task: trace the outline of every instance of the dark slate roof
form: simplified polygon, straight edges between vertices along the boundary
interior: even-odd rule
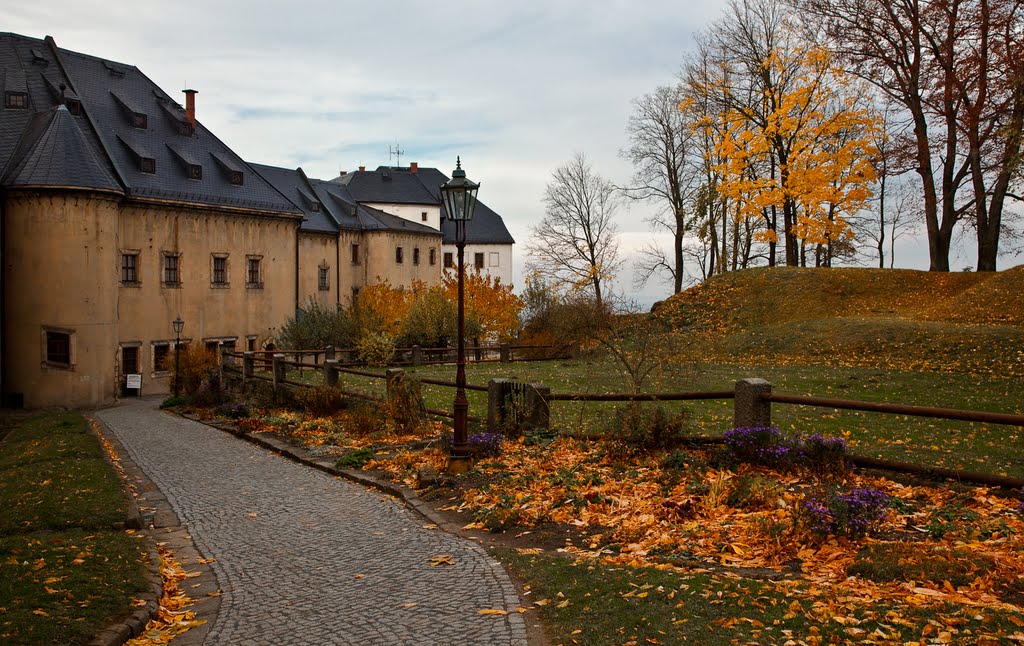
[[[304,217],[301,229],[305,231],[331,233],[336,233],[341,229],[363,231],[401,231],[439,236],[440,232],[433,228],[398,217],[356,202],[343,185],[307,177],[301,168],[295,170],[259,164],[251,163],[249,165],[293,203],[295,207],[303,212]]]
[[[484,203],[478,200],[473,217],[466,226],[466,242],[472,244],[514,244],[514,239],[506,227],[501,217]],[[436,203],[440,203],[440,187],[450,179],[447,175],[435,168],[429,167],[420,167],[417,173],[413,174],[432,195]],[[447,218],[447,212],[441,203],[441,225],[445,243],[455,244],[455,223]]]
[[[122,189],[99,160],[73,117],[65,106],[61,105],[57,109],[36,113],[24,130],[22,140],[15,150],[2,180],[4,185],[25,187],[52,186],[89,188],[123,193]]]
[[[303,212],[303,219],[300,229],[306,231],[328,233],[338,233],[339,225],[317,196],[301,168],[292,170],[284,168],[254,163],[248,165],[273,186],[293,204],[295,208]]]
[[[349,173],[333,180],[346,186],[349,192],[357,202],[437,205],[437,200],[407,168],[394,168],[382,166],[372,171],[357,171]]]
[[[0,165],[7,167],[33,112],[47,111],[73,97],[81,101],[82,115],[75,118],[96,159],[121,186],[129,197],[148,198],[200,205],[219,206],[297,217],[300,212],[295,206],[198,121],[192,134],[183,134],[184,113],[182,107],[134,66],[60,49],[52,39],[40,40],[13,34],[0,34],[0,63],[5,79],[22,74],[29,93],[29,110],[0,110]],[[156,163],[154,173],[142,172],[139,160],[144,156]],[[231,182],[241,172],[241,186]]]

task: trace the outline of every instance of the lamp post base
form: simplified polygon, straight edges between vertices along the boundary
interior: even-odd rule
[[[446,465],[445,472],[450,475],[459,475],[467,473],[472,469],[473,461],[470,456],[450,456]]]

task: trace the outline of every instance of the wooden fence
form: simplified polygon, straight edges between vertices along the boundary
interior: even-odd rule
[[[1016,426],[1024,428],[1024,415],[851,400],[773,393],[771,384],[763,379],[752,378],[737,381],[733,390],[683,393],[611,394],[553,393],[544,384],[526,384],[504,379],[492,379],[487,386],[466,384],[467,391],[487,392],[487,427],[490,432],[497,432],[510,422],[525,430],[544,429],[550,427],[551,407],[554,402],[595,402],[733,400],[733,428],[763,428],[772,426],[772,404],[796,405]],[[337,358],[326,358],[320,363],[311,364],[288,359],[284,353],[277,353],[271,358],[271,377],[256,374],[257,352],[236,353],[224,352],[221,367],[222,372],[238,374],[242,381],[259,380],[271,383],[275,389],[310,387],[308,383],[287,379],[287,367],[323,371],[323,384],[341,388],[340,375],[347,374],[385,380],[389,394],[391,381],[403,371],[395,367],[382,374],[345,366]],[[847,460],[855,466],[951,479],[999,487],[1024,489],[1024,479],[945,468],[890,461],[864,456],[850,455]],[[433,379],[419,379],[421,383],[456,389],[455,382]],[[387,399],[344,389],[345,395],[382,402]],[[722,443],[723,437],[694,438],[698,444]],[[449,418],[453,415],[446,410],[427,409],[430,414]],[[320,352],[326,356],[336,356],[330,348]],[[241,359],[241,369],[237,365],[237,359]]]

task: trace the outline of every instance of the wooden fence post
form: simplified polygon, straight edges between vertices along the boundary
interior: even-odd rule
[[[249,351],[243,352],[243,363],[242,376],[243,384],[252,378],[255,370],[255,352]]]
[[[502,343],[500,346],[500,363],[511,363],[511,352],[509,343]]]
[[[525,401],[526,411],[525,427],[529,430],[549,429],[550,423],[550,388],[538,383],[527,385]]]
[[[771,426],[771,403],[761,398],[761,394],[769,394],[773,391],[771,384],[764,379],[756,378],[738,380],[735,385],[734,414],[734,428],[765,428]]]
[[[339,381],[339,373],[337,369],[339,365],[339,361],[333,358],[324,360],[323,370],[324,374],[324,382],[326,386],[332,388],[337,386]]]

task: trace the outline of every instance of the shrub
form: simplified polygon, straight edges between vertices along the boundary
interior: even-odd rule
[[[724,439],[726,445],[737,459],[750,463],[773,467],[783,466],[794,463],[799,455],[799,447],[797,442],[784,436],[778,428],[779,427],[740,427],[725,432]]]
[[[825,474],[839,474],[845,471],[845,458],[847,451],[847,443],[841,438],[831,437],[827,438],[819,434],[813,434],[801,440],[801,447],[802,459],[808,468],[817,472]]]
[[[887,518],[891,500],[887,494],[875,489],[855,489],[845,494],[831,494],[823,499],[811,498],[804,501],[800,507],[798,512],[805,525],[811,532],[823,535],[839,535],[857,539],[865,536]]]
[[[364,467],[368,462],[374,458],[375,452],[371,447],[363,447],[348,452],[336,461],[336,466],[340,468],[347,468],[360,469]]]
[[[347,402],[346,397],[340,388],[323,385],[298,389],[295,394],[295,402],[302,409],[317,415],[332,414],[344,408]]]
[[[169,352],[161,367],[170,373],[171,378],[170,385],[172,393],[177,390],[186,395],[196,395],[203,384],[216,377],[218,364],[216,354],[199,345],[191,344],[183,346],[178,352]],[[176,365],[176,354],[180,355],[180,366]]]
[[[386,435],[388,431],[387,422],[378,405],[371,403],[361,402],[348,408],[342,419],[343,432],[349,437],[358,438],[380,436]]]
[[[756,510],[774,507],[784,492],[784,487],[778,480],[757,475],[748,474],[739,478],[727,499],[727,504],[733,507]]]
[[[333,308],[325,307],[313,299],[309,299],[283,326],[277,338],[282,348],[294,350],[323,348],[329,345],[337,347],[350,347],[356,336],[356,325],[349,313],[339,306]]]
[[[660,406],[652,408],[643,406],[638,402],[630,402],[625,406],[619,408],[616,412],[608,432],[615,450],[628,453],[658,451],[672,448],[680,443],[685,437],[684,425],[685,413],[681,412],[671,416]]]
[[[846,442],[840,438],[827,438],[817,433],[804,438],[796,437],[786,437],[778,428],[774,427],[745,427],[732,429],[724,433],[725,444],[736,459],[745,462],[774,468],[800,466],[820,474],[838,474],[845,471]]]
[[[385,333],[377,332],[369,332],[361,337],[356,344],[357,355],[359,359],[369,366],[374,367],[385,367],[392,362],[396,347],[394,337]]]
[[[249,417],[251,413],[249,406],[243,403],[230,404],[232,405],[226,404],[218,407],[215,411],[217,415],[228,418],[228,419],[237,420]]]
[[[401,434],[415,434],[421,429],[426,417],[426,410],[420,383],[403,372],[390,376],[389,391],[389,398],[386,406],[388,415],[393,423],[397,432]]]
[[[467,441],[469,450],[471,455],[477,458],[490,457],[494,457],[500,454],[503,440],[502,434],[498,433],[491,433],[481,432],[470,435]]]
[[[167,398],[161,402],[160,407],[162,409],[170,408],[183,405],[188,403],[188,398],[183,396],[172,396]]]

